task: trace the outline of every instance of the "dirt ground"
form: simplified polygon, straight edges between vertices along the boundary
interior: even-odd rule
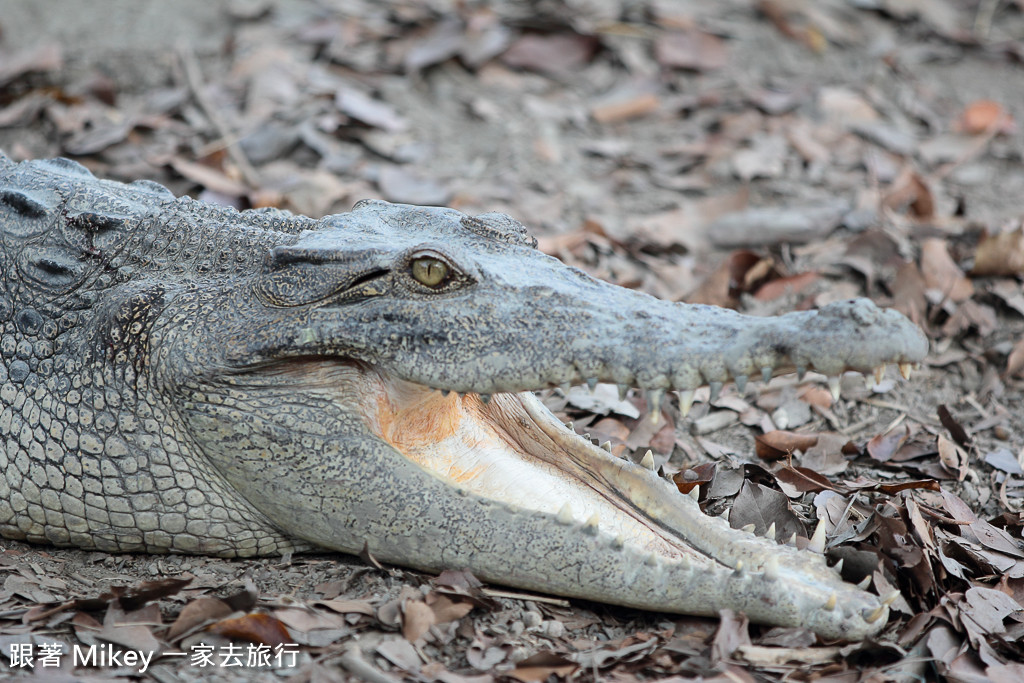
[[[0,0],[0,149],[17,159],[68,155],[109,179],[156,179],[176,192],[242,208],[272,205],[311,215],[341,212],[366,197],[511,214],[530,227],[544,250],[599,277],[665,298],[722,305],[763,316],[861,295],[902,311],[927,330],[933,353],[907,382],[891,367],[878,384],[848,374],[835,401],[821,376],[785,376],[710,400],[705,388],[686,419],[673,401],[655,427],[639,394],[620,402],[612,387],[547,394],[548,405],[618,453],[638,460],[651,447],[659,468],[685,491],[699,482],[705,510],[762,533],[773,522],[805,543],[818,519],[827,521],[830,561],[844,560],[844,578],[900,593],[881,638],[858,644],[824,643],[805,631],[749,625],[740,614],[707,619],[654,614],[485,586],[457,571],[437,577],[331,554],[234,561],[198,557],[113,555],[1,543],[0,650],[12,675],[52,680],[127,678],[302,681],[763,680],[1024,680],[1024,516],[1024,382],[1023,232],[1024,152],[1018,121],[1024,114],[1024,3],[993,0],[723,0],[589,0],[518,2],[267,0],[48,3]],[[74,666],[72,647],[105,643],[162,654],[140,675],[138,666]],[[228,655],[293,643],[262,667],[234,666]],[[32,643],[35,666],[12,660],[12,644]],[[191,657],[201,642],[221,647],[208,667]],[[45,667],[41,656],[53,642],[65,656]]]

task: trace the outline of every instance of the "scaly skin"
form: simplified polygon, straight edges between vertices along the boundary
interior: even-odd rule
[[[62,160],[15,163],[0,155],[0,468],[0,533],[10,538],[111,551],[182,552],[251,557],[321,547],[356,553],[365,546],[383,561],[430,570],[464,566],[495,582],[655,610],[711,615],[730,607],[764,623],[805,626],[828,638],[859,639],[884,626],[887,602],[842,581],[820,556],[727,528],[646,468],[615,457],[565,429],[531,392],[549,387],[604,381],[644,390],[655,406],[667,390],[680,391],[685,409],[695,388],[795,368],[837,373],[922,360],[928,345],[919,330],[898,314],[861,299],[774,318],[754,318],[711,307],[670,303],[598,281],[537,251],[520,224],[498,213],[471,217],[452,210],[363,202],[351,212],[315,221],[272,210],[239,212],[174,197],[158,184],[99,181],[77,163]]]

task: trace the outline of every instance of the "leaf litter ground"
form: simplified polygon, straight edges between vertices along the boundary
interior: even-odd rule
[[[545,251],[602,278],[671,299],[722,305],[763,316],[860,295],[899,309],[924,327],[933,343],[930,359],[907,383],[891,368],[880,378],[843,377],[837,401],[822,377],[783,377],[711,399],[704,388],[686,419],[674,402],[653,422],[642,397],[603,386],[544,397],[552,409],[618,455],[639,460],[650,448],[656,467],[685,493],[696,487],[708,514],[727,514],[731,525],[804,546],[819,522],[826,529],[826,554],[848,580],[900,595],[880,639],[858,644],[825,643],[803,630],[759,627],[728,611],[716,620],[653,614],[484,586],[463,571],[431,576],[330,554],[242,561],[187,557],[116,556],[5,543],[0,558],[0,652],[30,641],[38,654],[96,644],[161,653],[144,675],[157,679],[445,681],[538,680],[1020,680],[1024,675],[1024,543],[1021,405],[1024,367],[1024,241],[1018,197],[1024,196],[1024,156],[1017,121],[1024,111],[1022,3],[920,1],[679,3],[668,0],[504,3],[242,1],[173,3],[143,10],[111,1],[40,20],[22,3],[3,1],[0,53],[0,145],[15,158],[72,155],[105,177],[156,179],[183,193],[241,208],[273,205],[312,215],[343,211],[364,196],[512,214],[532,227]],[[12,673],[67,681],[137,676],[138,667],[76,667],[66,656],[59,667],[14,667]],[[216,646],[208,668],[174,655],[202,645]],[[254,653],[267,655],[258,668],[230,666]]]

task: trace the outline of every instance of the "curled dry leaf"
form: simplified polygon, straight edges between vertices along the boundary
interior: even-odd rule
[[[436,622],[433,610],[422,601],[413,600],[404,603],[402,610],[402,635],[410,642],[414,642],[420,639]]]
[[[579,665],[558,654],[551,652],[540,652],[518,663],[514,669],[504,673],[509,677],[524,683],[539,683],[547,680],[553,675],[560,679],[567,679],[579,669]]]
[[[573,34],[557,34],[547,35],[529,34],[517,39],[501,57],[502,61],[509,66],[546,73],[566,73],[582,67],[589,62],[599,47],[599,41],[595,37]]]
[[[234,610],[220,599],[211,597],[200,597],[185,605],[165,636],[168,641],[172,642],[193,629],[205,623],[223,619],[230,615]]]
[[[992,234],[985,230],[977,246],[975,253],[972,274],[978,276],[1016,276],[1024,274],[1024,227],[1018,225],[1013,229]]]
[[[282,622],[269,614],[257,613],[251,613],[240,617],[222,620],[210,628],[210,632],[230,638],[265,644],[271,646],[293,642],[288,630]]]
[[[760,435],[755,436],[756,453],[759,458],[766,461],[771,461],[783,459],[797,451],[805,452],[818,443],[818,436],[813,434],[802,434],[781,430],[777,430]]]
[[[978,135],[994,131],[1006,133],[1012,129],[1012,119],[1002,105],[992,100],[978,100],[969,104],[961,114],[955,127],[961,131],[973,135]]]
[[[707,486],[713,479],[715,475],[717,467],[716,463],[702,463],[692,468],[683,470],[673,475],[672,479],[681,493],[688,493],[692,490],[694,486],[700,486],[706,498]]]
[[[945,240],[938,238],[931,238],[923,241],[921,245],[921,270],[926,286],[930,289],[937,290],[945,298],[957,303],[969,300],[974,293],[974,287],[971,281],[965,277],[963,272],[950,256]]]

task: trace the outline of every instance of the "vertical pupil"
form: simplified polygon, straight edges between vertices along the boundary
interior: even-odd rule
[[[439,260],[430,258],[422,258],[413,263],[413,274],[422,284],[433,287],[438,285],[443,282],[447,275],[447,266]]]

